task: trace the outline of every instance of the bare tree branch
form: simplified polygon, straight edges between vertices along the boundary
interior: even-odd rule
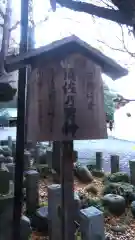
[[[128,53],[131,57],[135,58],[135,53],[134,52],[130,52],[126,46],[125,42],[123,28],[122,30],[122,39],[121,39],[117,37],[119,41],[120,41],[123,46],[123,50],[122,48],[116,48],[109,45],[105,42],[101,40],[97,40],[98,42],[103,44],[112,50],[121,52],[126,53]]]
[[[5,16],[3,11],[0,7],[0,16],[4,19]]]
[[[132,56],[130,57],[135,57],[135,53],[129,51],[125,43],[125,40],[123,28],[120,24],[121,31],[122,39],[120,39],[117,37],[123,45],[123,47],[125,51],[126,52],[130,55]]]
[[[128,51],[124,50],[126,49],[116,48],[109,45],[103,41],[101,40],[97,40],[98,42],[103,44],[109,48],[115,51],[117,51],[124,52],[124,53]]]
[[[15,39],[11,37],[10,41],[14,44],[17,45],[18,45],[18,41],[17,43]]]
[[[20,21],[17,21],[9,30],[10,32],[16,29],[17,27],[20,23]]]
[[[133,21],[131,16],[131,19],[127,19],[127,16],[122,13],[118,10],[114,10],[116,9],[116,6],[113,7],[112,1],[108,0],[102,0],[102,2],[107,8],[94,5],[94,4],[79,1],[67,0],[69,1],[63,0],[57,0],[58,3],[62,6],[76,11],[83,12],[99,17],[116,22],[119,24],[126,24],[128,26],[133,26]],[[123,32],[122,33],[122,38],[121,43],[123,43],[123,45],[124,49],[122,49],[114,48],[108,45],[112,50],[115,50],[123,52],[126,52],[131,55],[129,56],[135,57],[135,53],[130,52],[126,46],[124,39],[124,32]],[[132,34],[133,30],[129,29],[129,34]],[[123,27],[120,25],[121,28]],[[106,42],[105,45],[107,46]],[[124,30],[122,28],[122,31]],[[103,41],[102,43],[104,44]],[[109,3],[110,1],[110,5]],[[95,20],[94,18],[93,20]]]
[[[126,53],[128,53],[131,57],[135,58],[135,53],[130,51],[129,50],[127,46],[126,47],[125,38],[123,27],[123,25],[119,24],[121,31],[121,38],[117,37],[117,38],[120,42],[122,44],[123,48],[119,48],[111,46],[105,42],[101,40],[97,40],[99,43],[104,44],[104,45],[112,50],[121,52]],[[133,35],[133,28],[129,26],[127,26],[128,30],[128,32],[129,36]],[[109,3],[110,0],[107,0],[107,3],[106,0],[102,0],[103,4],[104,4],[108,7],[110,6]],[[112,7],[113,9],[113,6]]]
[[[49,16],[46,16],[44,19],[36,23],[35,23],[33,19],[31,19],[29,20],[33,27],[35,27],[40,24],[41,24],[49,19]]]

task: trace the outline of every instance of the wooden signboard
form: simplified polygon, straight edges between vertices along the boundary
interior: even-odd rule
[[[28,92],[29,96],[28,116],[28,133],[27,138],[33,142],[40,141],[57,141],[70,140],[93,139],[107,138],[106,121],[104,109],[103,84],[102,83],[100,67],[96,66],[93,62],[78,54],[75,54],[62,61],[45,66],[39,62],[39,66],[33,69],[29,82]]]

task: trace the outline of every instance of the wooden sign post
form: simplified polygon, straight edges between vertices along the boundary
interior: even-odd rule
[[[28,118],[28,136],[27,134],[28,140],[35,142],[48,140],[51,141],[62,141],[61,171],[61,182],[62,190],[61,194],[62,212],[62,240],[74,240],[75,229],[74,220],[74,193],[73,164],[72,154],[73,150],[73,140],[86,139],[98,139],[107,137],[106,124],[106,116],[104,110],[104,105],[103,88],[100,68],[87,58],[82,56],[79,54],[75,54],[70,56],[65,59],[45,66],[40,65],[37,68],[33,69],[29,83],[30,84],[28,89],[30,89],[29,95]]]
[[[115,62],[102,54],[102,53],[85,43],[75,36],[71,36],[26,54],[18,56],[14,59],[6,60],[5,64],[8,71],[12,71],[27,65],[31,64],[32,70],[28,88],[29,92],[28,121],[28,128],[27,139],[33,142],[42,141],[62,141],[61,178],[62,226],[62,240],[74,240],[75,237],[74,232],[74,202],[73,169],[72,152],[73,148],[72,144],[72,140],[91,139],[99,139],[107,137],[106,122],[104,108],[103,89],[100,68],[106,73],[114,79],[118,78],[127,74],[127,71],[120,66]],[[21,103],[21,97],[25,96],[24,92],[19,99]],[[22,141],[24,141],[24,136],[22,136]],[[20,184],[19,188],[22,188],[22,184]],[[21,82],[21,78],[19,78],[19,82]]]
[[[61,173],[61,182],[62,190],[61,194],[62,212],[62,240],[74,240],[75,229],[74,220],[74,195],[73,164],[72,154],[73,150],[73,140],[78,139],[93,139],[104,138],[107,136],[106,127],[106,121],[104,107],[103,89],[100,68],[87,58],[77,54],[58,62],[45,66],[40,66],[32,71],[30,82],[29,80],[30,85],[28,113],[28,139],[34,142],[47,140],[52,141],[62,141]]]

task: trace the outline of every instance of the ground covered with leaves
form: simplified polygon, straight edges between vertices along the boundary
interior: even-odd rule
[[[103,177],[93,177],[92,183],[83,183],[75,177],[74,180],[74,190],[79,193],[82,203],[83,208],[90,206],[94,206],[98,208],[104,212],[105,231],[107,240],[118,240],[116,239],[122,240],[126,239],[127,240],[135,240],[135,219],[131,210],[131,202],[135,199],[131,199],[131,194],[134,198],[135,189],[133,189],[131,184],[128,182],[128,178],[126,174],[122,178],[125,183],[121,182],[121,178],[116,174],[116,176],[111,175],[111,178],[108,174],[107,178]],[[118,216],[115,216],[118,214],[113,214],[105,209],[101,201],[105,194],[109,194],[109,193],[118,195],[124,197],[126,202],[126,206],[124,212]],[[42,205],[47,199],[47,186],[53,183],[52,177],[50,175],[49,177],[41,179],[39,185],[40,204]],[[43,234],[36,232],[32,232],[32,240],[44,240],[49,238],[41,235]],[[79,237],[75,239],[81,239]],[[124,188],[123,186],[124,183]]]

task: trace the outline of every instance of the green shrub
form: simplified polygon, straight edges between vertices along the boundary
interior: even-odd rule
[[[103,191],[103,195],[110,194],[116,194],[124,197],[126,202],[126,204],[128,204],[134,200],[135,198],[135,187],[132,185],[128,183],[123,182],[119,182],[117,183],[109,183],[104,187]]]
[[[39,205],[39,207],[43,207],[48,206],[48,201],[43,201],[45,202],[41,202]]]
[[[130,181],[130,179],[127,173],[123,172],[116,172],[118,173],[109,174],[104,177],[103,181],[104,183],[109,182],[113,182],[117,183],[118,182],[122,182],[129,183]]]

